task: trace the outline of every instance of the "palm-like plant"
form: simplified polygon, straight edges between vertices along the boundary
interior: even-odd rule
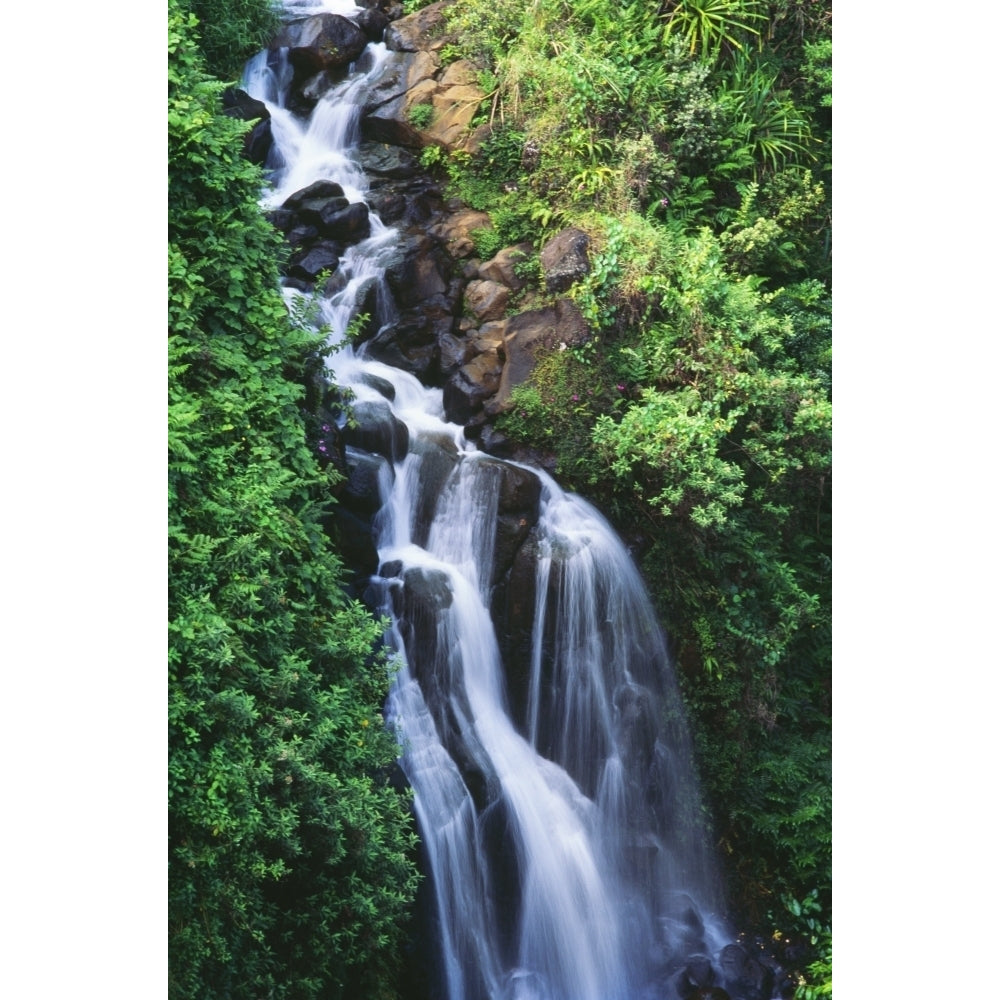
[[[751,0],[667,0],[660,9],[665,21],[662,39],[682,38],[692,54],[698,54],[704,59],[716,59],[725,43],[741,52],[748,37],[758,37],[761,31],[754,25],[766,20],[766,15],[758,9],[759,4]]]
[[[735,142],[752,156],[755,176],[762,167],[773,172],[788,163],[803,163],[815,160],[814,148],[816,143],[805,115],[795,104],[790,94],[778,86],[778,71],[758,65],[748,58],[740,58],[720,96],[721,102],[729,107],[733,125],[731,142]]]

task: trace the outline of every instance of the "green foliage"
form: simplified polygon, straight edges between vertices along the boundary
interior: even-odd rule
[[[206,74],[195,42],[193,18],[171,1],[168,50],[169,212],[168,360],[169,618],[168,626],[170,995],[179,999],[252,996],[289,998],[391,996],[409,905],[415,891],[414,833],[407,800],[388,782],[398,746],[378,715],[391,674],[379,644],[383,626],[345,592],[341,565],[322,527],[336,473],[320,461],[330,428],[305,420],[305,385],[322,369],[323,337],[293,320],[278,291],[278,238],[256,207],[262,177],[239,153],[246,126],[219,113],[221,84]]]
[[[736,60],[731,74],[726,77],[719,96],[730,119],[730,136],[723,144],[728,156],[740,157],[744,149],[753,163],[755,177],[766,171],[774,172],[786,164],[802,164],[816,160],[815,143],[806,114],[796,105],[790,91],[781,87],[778,70],[755,58],[743,56]]]
[[[593,489],[606,475],[603,465],[595,454],[590,439],[590,430],[600,415],[617,409],[622,405],[621,390],[614,382],[611,369],[603,355],[578,348],[568,348],[547,354],[533,371],[528,382],[513,389],[509,409],[497,420],[497,427],[512,438],[529,441],[555,453],[557,457],[557,473],[572,481],[588,484]]]
[[[432,122],[434,118],[434,110],[433,105],[427,103],[423,104],[415,104],[410,108],[408,116],[409,121],[415,128],[422,129],[426,129]]]
[[[421,149],[420,160],[421,165],[424,169],[429,171],[440,165],[446,160],[447,154],[443,147],[436,144],[431,144]]]
[[[505,245],[498,230],[482,228],[471,232],[470,236],[474,244],[476,255],[483,260],[487,260],[493,257]]]
[[[621,276],[621,258],[626,237],[623,225],[615,220],[608,224],[605,245],[593,258],[589,272],[583,280],[577,283],[570,293],[592,330],[599,331],[609,328],[614,324],[616,307],[611,299],[614,288]]]
[[[198,20],[199,44],[205,60],[206,71],[213,76],[226,80],[237,80],[247,59],[265,46],[275,35],[279,26],[279,5],[269,0],[177,0],[178,9],[191,12]]]
[[[742,51],[751,39],[759,35],[761,22],[766,20],[762,5],[749,0],[668,0],[661,6],[665,9],[663,39],[682,38],[692,54],[698,53],[703,59],[715,59],[726,46]]]
[[[809,170],[788,169],[769,177],[762,183],[752,182],[744,187],[740,208],[720,239],[729,265],[741,273],[790,278],[807,274],[827,275],[829,266],[823,251],[822,234],[829,221],[824,186],[815,182]]]

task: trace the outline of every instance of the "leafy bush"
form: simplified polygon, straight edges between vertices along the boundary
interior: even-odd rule
[[[207,73],[225,80],[238,80],[247,59],[266,45],[276,35],[280,22],[279,5],[269,0],[177,0],[178,9],[190,12],[197,18],[199,44],[204,57]]]
[[[220,114],[221,83],[206,75],[193,32],[194,18],[170,0],[168,49],[169,209],[168,375],[169,599],[168,611],[170,996],[178,999],[253,996],[287,998],[391,996],[410,904],[415,891],[415,836],[407,798],[389,780],[398,747],[378,715],[389,684],[389,667],[378,646],[383,626],[345,592],[342,567],[322,528],[336,473],[318,460],[332,443],[321,423],[307,434],[304,387],[322,368],[322,337],[292,321],[278,289],[279,238],[256,207],[262,175],[239,154],[246,125]]]
[[[409,121],[416,129],[425,129],[432,123],[434,116],[434,107],[430,104],[415,104],[410,108],[408,116]]]

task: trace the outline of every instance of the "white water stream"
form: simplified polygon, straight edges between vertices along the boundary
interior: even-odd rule
[[[631,1000],[666,997],[665,979],[692,951],[713,955],[730,939],[716,913],[720,904],[710,855],[704,847],[684,718],[665,644],[640,578],[621,542],[597,511],[541,473],[541,512],[532,538],[537,550],[530,662],[522,664],[528,691],[522,716],[513,710],[491,611],[497,509],[503,464],[474,449],[458,426],[444,421],[441,391],[346,346],[330,359],[336,382],[353,390],[358,401],[381,402],[409,429],[409,453],[382,477],[383,506],[376,520],[381,587],[401,665],[387,711],[405,747],[401,763],[415,793],[415,808],[434,892],[438,995],[447,1000]],[[358,71],[325,95],[305,122],[286,110],[284,91],[291,77],[280,56],[261,54],[247,66],[243,87],[270,107],[277,165],[263,203],[269,209],[318,179],[337,181],[351,202],[365,200],[369,186],[356,156],[359,106],[370,76],[386,56],[384,45],[371,44]],[[339,266],[347,282],[333,298],[320,299],[321,319],[342,339],[364,289],[379,281],[399,239],[372,214],[371,236],[345,253]],[[422,465],[428,447],[452,454],[455,468],[436,497],[427,498]],[[289,14],[357,11],[352,3],[285,3]],[[373,388],[372,375],[393,385],[393,400]],[[388,316],[393,306],[383,284],[378,300]],[[418,512],[434,509],[429,527]]]

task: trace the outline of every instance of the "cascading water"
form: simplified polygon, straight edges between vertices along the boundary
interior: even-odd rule
[[[728,940],[713,864],[703,842],[683,710],[659,627],[632,561],[607,523],[583,499],[563,493],[546,474],[482,454],[444,416],[441,390],[424,388],[415,377],[366,357],[364,348],[345,347],[331,356],[335,379],[361,402],[379,405],[407,428],[409,448],[381,471],[382,507],[375,521],[380,569],[372,587],[392,617],[391,638],[401,662],[387,710],[405,749],[400,763],[409,781],[433,890],[438,996],[452,1000],[648,1000],[677,996],[672,977],[695,953],[714,957]],[[371,44],[348,78],[328,91],[305,121],[284,107],[290,74],[281,52],[263,53],[248,65],[242,86],[269,106],[274,140],[265,207],[273,208],[318,179],[337,182],[350,202],[365,200],[369,186],[355,154],[362,94],[386,54],[384,44]],[[371,213],[370,235],[342,255],[337,292],[317,300],[322,319],[339,341],[374,283],[380,318],[390,320],[393,304],[381,277],[399,239]],[[505,489],[533,483],[538,520],[521,534],[518,584],[499,584],[497,523]],[[529,625],[519,644],[497,635],[504,603],[519,602]],[[357,12],[353,3],[286,4],[289,15]]]

